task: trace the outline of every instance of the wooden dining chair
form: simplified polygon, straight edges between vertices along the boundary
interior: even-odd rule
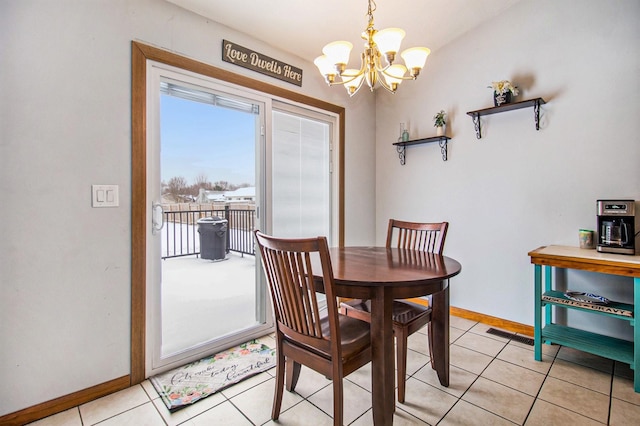
[[[406,385],[407,344],[409,336],[428,324],[428,342],[432,369],[434,365],[432,351],[433,343],[431,321],[432,306],[426,306],[405,300],[393,300],[393,330],[396,340],[397,379],[398,387],[398,401],[404,403]],[[442,254],[449,222],[431,223],[420,223],[389,219],[386,246],[423,251],[438,254]],[[371,300],[354,299],[340,303],[340,313],[349,317],[371,322]]]
[[[264,270],[269,286],[276,323],[276,342],[277,346],[276,383],[271,419],[277,420],[280,412],[286,375],[287,390],[294,391],[302,364],[333,380],[334,425],[343,425],[343,378],[371,361],[371,348],[370,325],[360,320],[339,315],[337,301],[334,291],[334,278],[326,238],[322,237],[301,239],[280,239],[255,231]],[[326,293],[327,311],[320,311],[317,296],[318,291]],[[312,260],[313,256],[319,256],[322,271],[313,271]]]

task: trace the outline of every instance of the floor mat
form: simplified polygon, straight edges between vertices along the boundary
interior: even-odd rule
[[[167,407],[172,412],[190,405],[227,387],[275,366],[276,362],[275,350],[257,340],[252,340],[243,344],[176,369],[154,376],[149,379]]]

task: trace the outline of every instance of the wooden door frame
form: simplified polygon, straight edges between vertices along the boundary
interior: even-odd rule
[[[155,47],[132,40],[132,89],[131,120],[132,154],[131,217],[131,359],[130,385],[138,384],[145,380],[146,334],[146,249],[147,231],[146,227],[147,201],[146,185],[147,169],[147,104],[147,61],[151,60],[262,92],[266,94],[304,104],[337,114],[339,118],[338,139],[339,172],[338,191],[338,245],[344,246],[344,166],[345,108],[240,75]]]

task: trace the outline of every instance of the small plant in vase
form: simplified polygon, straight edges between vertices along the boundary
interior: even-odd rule
[[[436,127],[436,135],[439,136],[444,136],[444,131],[446,123],[444,110],[442,110],[439,112],[433,117],[434,121],[434,127]]]
[[[494,95],[494,106],[499,106],[508,103],[512,103],[513,97],[517,96],[519,92],[517,87],[513,85],[510,81],[506,80],[496,82],[492,82],[488,87],[493,89]]]

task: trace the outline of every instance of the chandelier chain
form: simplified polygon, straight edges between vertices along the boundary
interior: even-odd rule
[[[369,26],[372,27],[374,22],[373,13],[376,10],[377,6],[374,0],[369,0],[368,3],[368,16]],[[373,3],[373,8],[372,6]]]

